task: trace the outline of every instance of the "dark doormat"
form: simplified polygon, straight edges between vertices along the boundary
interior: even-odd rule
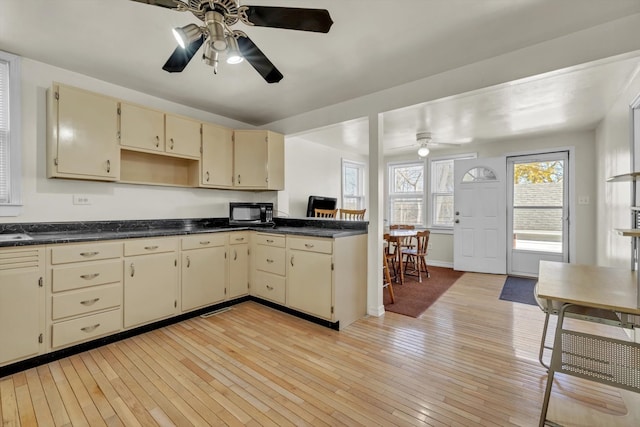
[[[506,280],[501,293],[499,299],[509,301],[533,305],[537,305],[534,295],[534,287],[537,282],[537,279],[525,278],[522,277],[508,276]]]

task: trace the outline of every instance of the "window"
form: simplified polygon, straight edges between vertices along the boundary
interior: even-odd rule
[[[392,163],[388,165],[389,175],[389,187],[388,191],[389,205],[389,216],[390,224],[411,224],[419,226],[424,226],[426,222],[424,206],[425,206],[425,176],[424,172],[425,166],[424,161],[418,162]]]
[[[0,51],[0,216],[18,216],[21,203],[20,186],[20,91],[20,78],[19,57]]]
[[[434,159],[430,159],[430,165],[431,177],[429,190],[430,190],[431,209],[430,212],[431,217],[430,222],[432,227],[442,227],[449,228],[453,227],[454,215],[454,160],[459,159],[464,159],[475,158],[475,155],[462,155],[453,157]]]
[[[364,164],[362,163],[342,159],[342,203],[341,207],[344,209],[364,209],[365,205],[364,187]]]

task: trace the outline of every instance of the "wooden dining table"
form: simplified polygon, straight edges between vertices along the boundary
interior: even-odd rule
[[[417,236],[417,230],[413,229],[390,229],[388,233],[392,242],[396,244],[395,253],[397,256],[397,264],[400,271],[399,275],[399,283],[404,285],[404,265],[402,257],[402,244],[409,238]]]

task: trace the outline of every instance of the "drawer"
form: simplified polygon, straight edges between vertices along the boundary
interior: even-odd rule
[[[255,235],[255,243],[259,245],[263,245],[279,247],[285,248],[285,236],[280,235],[264,234],[259,233]]]
[[[164,239],[132,239],[124,242],[124,255],[127,256],[143,255],[150,254],[168,252],[175,252],[178,248],[178,238],[166,238]]]
[[[233,245],[238,244],[242,244],[249,243],[249,232],[231,232],[233,233],[229,233],[229,244]]]
[[[183,237],[181,242],[181,246],[182,250],[186,250],[203,248],[210,247],[222,246],[226,245],[227,241],[227,233],[213,233],[211,234],[202,234]]]
[[[252,290],[254,295],[263,298],[270,300],[283,305],[286,303],[285,298],[285,277],[280,276],[261,271],[257,271],[255,275],[255,282]]]
[[[121,282],[123,279],[123,260],[115,260],[113,261],[106,261],[95,263],[83,263],[79,265],[59,266],[52,268],[52,291],[56,292],[81,288],[116,282]]]
[[[297,237],[287,236],[287,244],[288,248],[297,250],[301,250],[321,253],[332,254],[333,239],[321,239],[313,238]]]
[[[85,289],[75,290],[55,295],[52,298],[52,320],[54,320],[121,306],[123,289],[121,283],[105,285]]]
[[[284,276],[286,271],[285,264],[286,253],[284,248],[275,248],[257,244],[255,252],[255,263],[256,269]]]
[[[122,256],[122,243],[118,242],[110,243],[95,243],[76,245],[69,245],[59,246],[51,248],[51,264],[59,264],[86,261],[93,261],[97,260],[117,258]]]
[[[52,325],[52,348],[55,348],[93,339],[100,336],[117,332],[122,329],[122,313],[120,309],[110,311],[86,316],[80,318],[56,323]]]

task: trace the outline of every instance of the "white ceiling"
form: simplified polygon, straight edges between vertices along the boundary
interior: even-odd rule
[[[281,83],[267,84],[246,62],[235,66],[221,64],[218,76],[199,59],[199,52],[181,74],[171,74],[160,69],[175,47],[170,28],[198,21],[191,15],[127,0],[0,0],[0,49],[209,112],[259,126],[400,85],[635,14],[640,13],[640,0],[247,0],[247,4],[328,9],[335,23],[328,34],[323,34],[236,25],[244,30],[285,76]],[[418,130],[430,130],[438,140],[471,139],[475,142],[558,129],[592,128],[627,81],[639,70],[637,57],[618,61],[606,61],[456,97],[385,113],[385,149],[412,143]],[[347,135],[341,140],[356,147],[366,147],[366,125],[357,121],[309,133],[305,138],[323,140],[326,136]]]

